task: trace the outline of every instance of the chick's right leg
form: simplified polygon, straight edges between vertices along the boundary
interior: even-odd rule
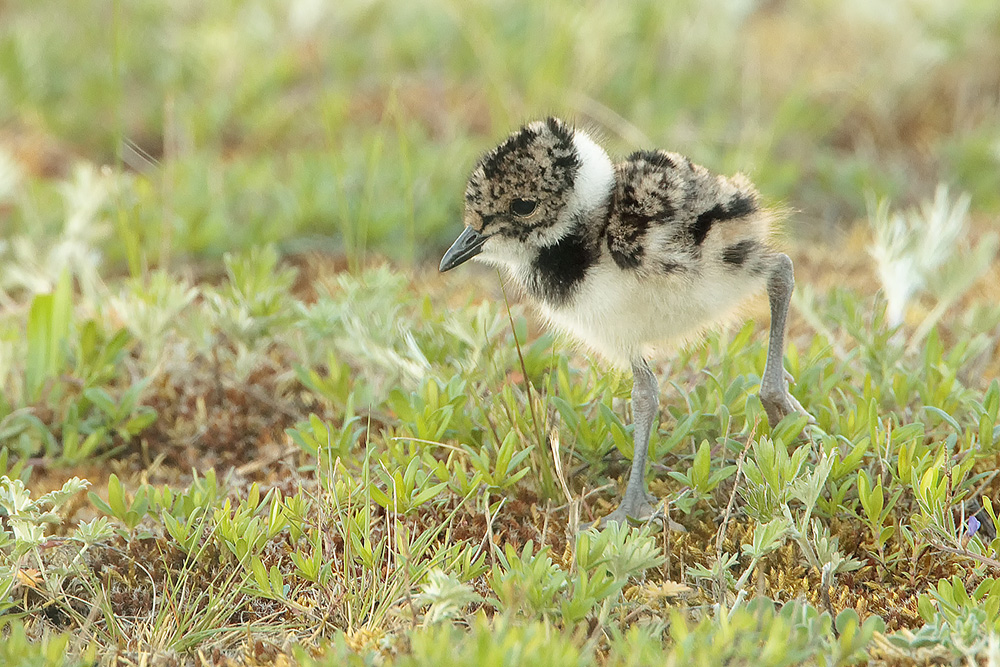
[[[772,428],[786,416],[794,412],[808,413],[788,390],[787,374],[783,366],[784,340],[790,301],[794,285],[793,263],[786,254],[776,254],[767,283],[767,289],[771,314],[771,318],[768,351],[760,389],[760,398]]]

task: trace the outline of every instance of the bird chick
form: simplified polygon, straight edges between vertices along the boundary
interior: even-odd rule
[[[772,426],[793,411],[806,412],[788,390],[782,362],[785,325],[794,282],[792,260],[768,245],[773,215],[761,206],[756,190],[744,176],[721,177],[677,154],[661,150],[635,152],[617,165],[585,132],[553,117],[524,126],[482,157],[469,178],[465,194],[464,230],[441,259],[440,270],[445,272],[473,258],[504,268],[512,281],[526,292],[552,326],[570,335],[614,365],[633,369],[632,403],[635,447],[629,479],[620,506],[603,521],[649,518],[654,510],[644,479],[649,438],[659,407],[658,383],[645,359],[649,346],[666,341],[684,341],[732,314],[747,298],[766,288],[771,310],[770,342],[759,395]]]

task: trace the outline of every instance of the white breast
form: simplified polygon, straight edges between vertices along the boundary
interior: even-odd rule
[[[542,303],[539,308],[549,322],[617,366],[627,367],[632,359],[647,353],[646,348],[657,343],[680,343],[695,337],[709,327],[727,319],[747,297],[763,288],[763,279],[749,277],[746,272],[731,272],[720,266],[707,267],[699,276],[694,277],[689,274],[641,277],[633,271],[620,269],[611,262],[601,262],[585,278],[573,299],[566,306],[555,307]]]

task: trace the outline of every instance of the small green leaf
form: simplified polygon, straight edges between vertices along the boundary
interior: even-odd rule
[[[707,492],[708,481],[710,472],[711,458],[710,446],[708,440],[703,440],[696,454],[689,474],[693,485],[696,490],[703,492]]]

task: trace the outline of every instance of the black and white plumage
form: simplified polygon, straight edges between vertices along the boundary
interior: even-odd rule
[[[620,507],[606,519],[646,518],[652,511],[644,480],[649,435],[658,410],[659,396],[656,380],[644,359],[648,347],[660,342],[685,340],[727,317],[755,292],[768,291],[772,318],[767,361],[759,393],[772,426],[788,413],[804,410],[788,392],[782,363],[785,322],[794,281],[791,260],[768,245],[773,215],[761,206],[756,190],[742,174],[729,178],[715,175],[681,155],[660,150],[636,152],[617,164],[583,131],[553,117],[524,126],[482,158],[470,176],[465,195],[465,229],[445,255],[439,268],[444,272],[474,257],[505,268],[514,282],[528,293],[547,320],[615,365],[632,367],[635,452],[630,478]]]

